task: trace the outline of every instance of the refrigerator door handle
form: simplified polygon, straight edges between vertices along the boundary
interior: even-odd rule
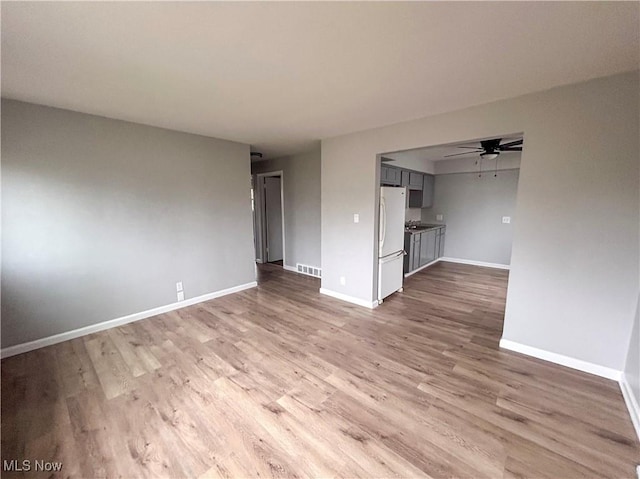
[[[386,207],[384,197],[380,197],[380,221],[382,229],[380,243],[380,252],[382,251],[386,234]]]
[[[388,262],[393,261],[399,258],[402,258],[407,253],[403,250],[379,259],[379,263],[383,264]]]

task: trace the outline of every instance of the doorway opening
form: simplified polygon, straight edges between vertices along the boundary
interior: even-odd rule
[[[520,164],[524,142],[524,133],[514,133],[447,144],[379,154],[380,222],[378,235],[380,245],[386,243],[389,236],[389,208],[382,208],[384,191],[401,190],[405,192],[406,203],[397,207],[392,214],[403,219],[404,227],[394,225],[395,236],[404,238],[404,264],[401,273],[409,289],[419,280],[413,275],[440,263],[449,264],[448,268],[466,268],[462,266],[451,266],[452,263],[504,270],[510,270],[514,223],[516,219],[516,209]],[[378,257],[379,268],[378,289],[387,281],[383,267],[385,253],[381,248]],[[434,275],[445,266],[441,264],[432,270]]]
[[[283,185],[283,171],[276,171],[257,174],[254,186],[254,235],[257,263],[267,263],[283,267],[285,263],[284,186]]]

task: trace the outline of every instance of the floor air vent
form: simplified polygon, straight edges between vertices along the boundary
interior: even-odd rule
[[[314,267],[297,263],[297,272],[311,276],[319,278],[321,278],[321,269],[319,268]]]

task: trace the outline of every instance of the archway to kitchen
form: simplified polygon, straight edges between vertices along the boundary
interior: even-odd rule
[[[507,276],[510,267],[520,164],[525,135],[519,133],[386,153],[378,155],[380,195],[378,238],[378,301],[392,300],[394,291],[405,288],[404,296],[417,293],[411,289],[418,283],[415,275],[430,273],[434,274],[439,270],[459,271],[462,276],[451,275],[459,280],[464,277],[463,271],[474,271],[461,265],[489,268],[497,275]],[[395,205],[391,210],[387,197],[397,196],[400,191],[404,192],[404,208]],[[402,252],[402,273],[399,277],[399,267],[389,267],[390,261],[397,261],[398,252]],[[390,226],[398,216],[402,218],[403,229],[399,231],[397,226],[392,230]],[[490,275],[491,270],[481,270]],[[397,252],[389,249],[400,248]]]

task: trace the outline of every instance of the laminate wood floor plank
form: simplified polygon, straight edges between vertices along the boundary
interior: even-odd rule
[[[319,280],[269,265],[259,266],[259,287],[2,360],[2,460],[40,459],[64,463],[61,473],[3,472],[3,477],[154,478],[312,477],[551,478],[634,478],[634,465],[640,462],[640,448],[617,383],[500,349],[508,271],[440,262],[406,279],[404,293],[392,295],[377,309],[369,310],[319,294]]]

